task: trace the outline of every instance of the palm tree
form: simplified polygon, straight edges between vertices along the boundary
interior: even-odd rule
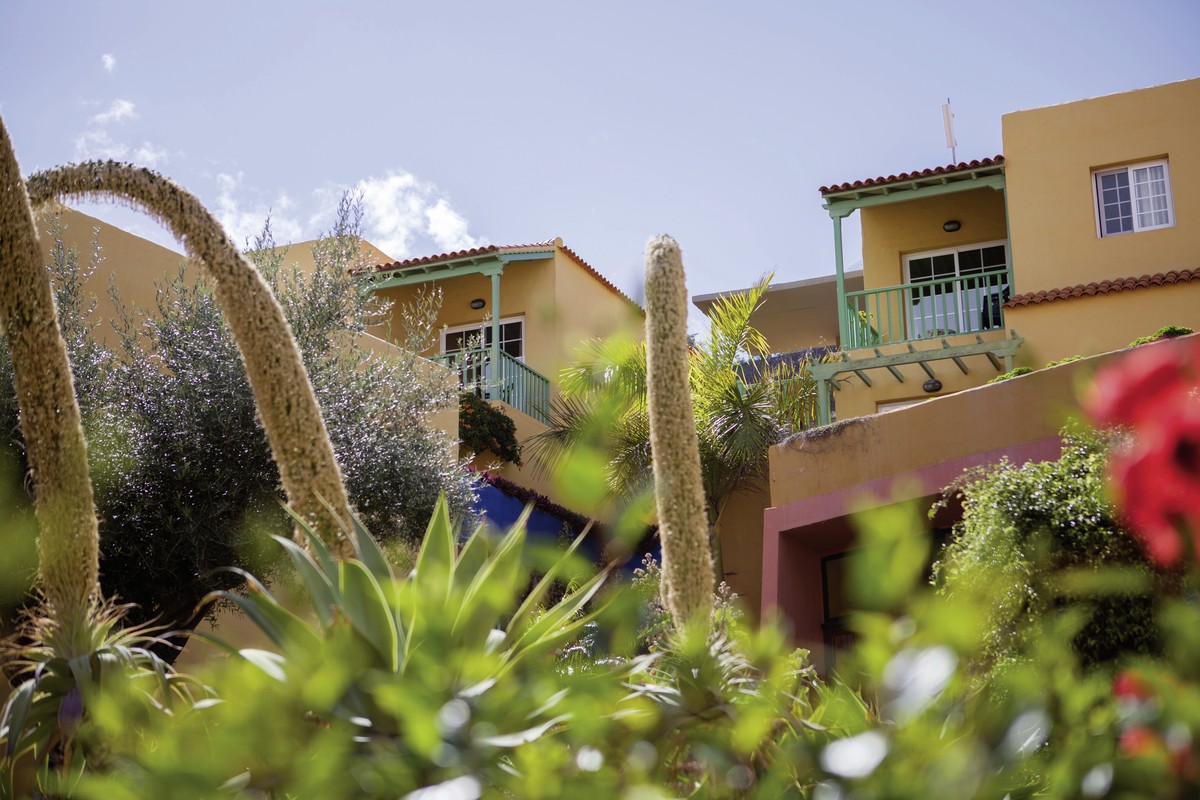
[[[699,447],[707,516],[716,559],[720,565],[719,533],[723,512],[737,490],[760,486],[767,478],[768,448],[810,425],[816,419],[816,386],[804,364],[771,356],[765,337],[750,324],[751,316],[763,303],[773,275],[768,275],[748,290],[720,297],[710,311],[710,334],[693,342],[690,352],[690,383]],[[549,429],[527,441],[536,469],[553,472],[576,447],[592,447],[605,455],[607,488],[616,500],[629,501],[652,483],[646,379],[646,349],[644,341],[589,340],[581,349],[581,358],[560,372],[560,396],[552,400]]]

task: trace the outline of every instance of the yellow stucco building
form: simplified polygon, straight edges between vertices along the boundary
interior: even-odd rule
[[[489,245],[468,250],[375,265],[371,273],[373,291],[392,303],[392,323],[372,332],[391,341],[402,335],[404,310],[416,303],[421,292],[440,291],[441,300],[434,326],[435,338],[423,355],[450,367],[459,375],[462,386],[501,406],[515,422],[520,442],[545,430],[559,370],[578,357],[577,349],[586,339],[625,335],[641,337],[643,310],[557,237],[544,242],[513,246]],[[491,465],[500,476],[552,498],[558,495],[549,476],[529,465],[519,468],[507,462],[496,467],[494,455],[483,453],[476,460],[478,466]]]
[[[1193,274],[1200,233],[1195,224],[1200,199],[1200,78],[1146,89],[1004,115],[1002,122],[1004,155],[971,162],[821,187],[822,198],[835,225],[839,326],[826,334],[840,345],[839,362],[814,371],[833,392],[829,418],[847,419],[976,386],[1015,366],[1038,368],[1066,357],[1110,351],[1168,324],[1196,326],[1200,319],[1200,275]],[[841,273],[840,221],[857,211],[861,216],[863,248],[862,289]]]
[[[836,353],[812,369],[822,396],[822,423],[840,420],[834,428],[813,430],[771,450],[769,499],[762,523],[748,518],[744,535],[760,538],[761,608],[784,610],[799,638],[819,654],[843,635],[840,575],[854,542],[848,518],[854,508],[912,498],[931,500],[965,468],[1009,459],[1015,462],[1055,458],[1060,450],[1059,427],[1076,402],[1076,387],[1107,354],[1167,325],[1200,327],[1200,79],[1003,115],[1002,156],[820,187],[823,204],[834,225],[835,275],[776,287],[755,318],[777,352],[834,344]],[[856,211],[861,216],[862,272],[847,272],[842,261],[841,222]],[[1035,373],[988,386],[987,381],[1018,366]],[[1047,369],[1046,365],[1074,355],[1083,360]],[[952,524],[953,508],[934,524]]]

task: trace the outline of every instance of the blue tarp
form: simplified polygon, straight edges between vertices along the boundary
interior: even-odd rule
[[[525,508],[524,502],[491,485],[484,484],[481,488],[475,507],[476,513],[501,530],[506,530],[515,523]],[[527,522],[527,529],[530,540],[542,544],[553,544],[562,540],[564,545],[577,535],[578,531],[569,530],[564,533],[565,521],[560,517],[534,507]],[[600,556],[598,542],[591,536],[581,547],[588,558],[598,562]],[[641,565],[642,553],[637,553],[623,567],[623,571],[629,571]],[[656,539],[649,551],[657,560],[661,560],[658,543]]]

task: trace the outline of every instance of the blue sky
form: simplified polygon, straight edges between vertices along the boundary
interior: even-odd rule
[[[999,154],[1002,113],[1200,76],[1200,4],[1194,0],[1042,0],[999,3],[862,0],[855,2],[431,2],[41,2],[6,0],[0,8],[0,109],[25,172],[91,157],[113,157],[153,166],[198,194],[242,242],[271,214],[282,241],[312,238],[329,224],[338,195],[350,186],[365,192],[367,237],[398,259],[484,243],[517,244],[558,236],[628,293],[639,298],[641,254],[648,237],[666,231],[682,243],[692,295],[746,286],[769,269],[785,282],[833,272],[831,223],[820,205],[818,186],[948,163],[939,104],[952,98],[960,161]],[[117,214],[113,220],[163,242],[165,237],[148,220]]]

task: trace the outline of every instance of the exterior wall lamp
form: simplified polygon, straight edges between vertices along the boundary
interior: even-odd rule
[[[485,300],[481,298],[476,298],[470,301],[470,307],[475,310],[478,310],[484,308],[486,304]]]
[[[948,233],[957,232],[961,227],[961,221],[953,219],[943,223],[943,230]]]

